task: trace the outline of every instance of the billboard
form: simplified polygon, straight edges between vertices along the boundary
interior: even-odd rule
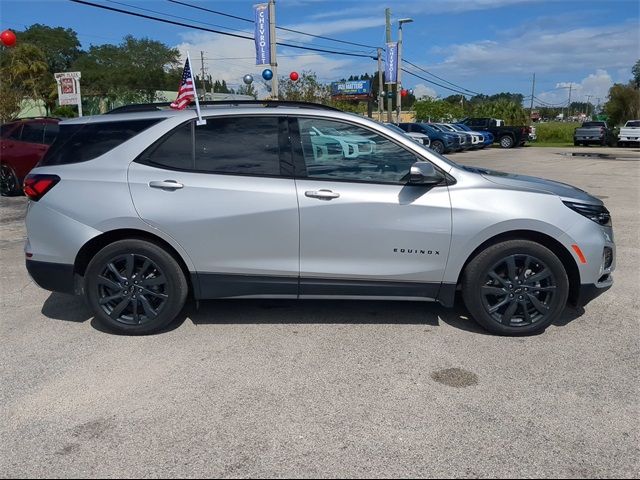
[[[371,92],[371,80],[356,80],[352,81],[331,82],[331,93],[332,97],[344,100],[355,100],[368,99]]]

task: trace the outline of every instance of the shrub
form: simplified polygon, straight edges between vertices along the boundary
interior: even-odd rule
[[[539,123],[535,124],[536,129],[537,141],[541,142],[564,143],[573,143],[573,136],[575,129],[581,125],[580,123],[550,122],[546,123]]]

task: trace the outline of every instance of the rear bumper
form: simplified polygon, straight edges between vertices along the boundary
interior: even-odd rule
[[[62,264],[36,261],[26,259],[26,267],[28,272],[37,285],[46,290],[70,294],[77,294],[76,281],[73,265]]]

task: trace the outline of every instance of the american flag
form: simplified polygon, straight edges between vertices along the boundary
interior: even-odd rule
[[[187,57],[176,100],[170,104],[171,108],[180,110],[183,109],[193,100],[196,93],[194,87],[189,61]]]

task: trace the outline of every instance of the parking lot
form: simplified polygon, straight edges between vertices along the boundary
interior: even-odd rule
[[[457,162],[548,178],[576,185],[603,199],[612,214],[617,246],[617,267],[614,287],[582,310],[568,308],[562,318],[539,336],[508,338],[489,335],[470,320],[460,302],[452,311],[434,304],[415,302],[249,300],[205,302],[187,305],[182,319],[165,333],[144,337],[118,336],[100,329],[82,299],[44,291],[32,283],[23,265],[25,197],[0,199],[0,305],[1,371],[0,476],[5,477],[473,477],[637,477],[640,473],[639,348],[640,246],[640,154],[637,149],[528,147],[513,150],[493,149],[452,155]],[[608,154],[607,158],[575,156],[571,153]]]

